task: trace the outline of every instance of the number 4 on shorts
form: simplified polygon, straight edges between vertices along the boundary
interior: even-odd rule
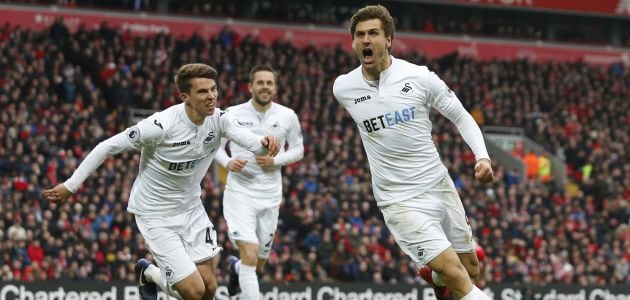
[[[206,243],[213,244],[212,235],[211,233],[213,229],[212,227],[207,227],[206,232]]]

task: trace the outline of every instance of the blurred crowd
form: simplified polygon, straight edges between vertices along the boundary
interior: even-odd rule
[[[237,38],[227,32],[211,37],[192,36],[183,40],[163,35],[140,38],[103,25],[100,29],[81,28],[72,35],[60,21],[44,32],[4,25],[0,29],[0,281],[15,280],[87,279],[136,281],[133,266],[138,258],[150,255],[131,215],[125,212],[130,188],[138,168],[138,153],[126,152],[106,160],[68,203],[57,205],[41,200],[41,191],[64,181],[95,144],[129,126],[129,108],[161,109],[179,102],[171,77],[181,63],[206,62],[219,69],[220,108],[248,100],[248,70],[257,63],[270,63],[280,72],[278,102],[296,109],[302,124],[305,147],[305,159],[284,169],[284,201],[281,207],[279,227],[263,281],[268,282],[318,281],[371,282],[377,283],[420,282],[413,263],[399,250],[384,224],[372,196],[369,171],[356,126],[332,96],[332,84],[336,76],[358,66],[353,54],[334,47],[298,49],[282,41],[267,45],[249,36]],[[459,190],[478,242],[487,251],[481,283],[542,283],[613,284],[630,282],[630,160],[624,146],[630,144],[630,68],[622,65],[596,67],[578,63],[537,63],[525,61],[479,61],[453,56],[431,59],[414,52],[402,55],[406,60],[427,65],[446,81],[481,125],[520,126],[549,152],[566,160],[571,181],[565,188],[557,188],[553,178],[524,177],[495,163],[496,183],[484,186],[473,180],[474,156],[449,121],[435,114],[433,138]],[[235,251],[226,234],[226,224],[222,214],[222,191],[212,171],[203,179],[202,200],[219,233],[218,242],[226,249],[218,269],[219,283],[226,284],[225,260]]]
[[[583,43],[599,45],[630,46],[630,31],[622,29],[630,27],[630,20],[619,18],[574,13],[570,11],[537,11],[509,9],[499,10],[493,5],[453,5],[428,1],[393,1],[385,0],[380,2],[388,8],[396,19],[397,28],[410,32],[434,33],[483,37],[522,39],[550,42],[560,42]],[[7,0],[12,3],[55,5],[68,8],[108,9],[139,13],[153,13],[200,16],[218,18],[232,18],[272,22],[304,23],[340,27],[345,25],[356,10],[365,5],[365,1],[355,0],[322,0],[315,2],[307,0],[276,1],[262,0],[204,0],[181,0],[175,1],[157,0]],[[510,4],[510,0],[502,4]]]

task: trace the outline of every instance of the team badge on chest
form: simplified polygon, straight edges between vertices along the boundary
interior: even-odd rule
[[[210,131],[207,136],[204,140],[204,144],[206,144],[211,143],[214,138],[215,138],[215,133],[212,131]]]

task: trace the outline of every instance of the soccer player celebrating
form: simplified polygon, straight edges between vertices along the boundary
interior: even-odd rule
[[[216,158],[218,162],[229,170],[223,202],[224,212],[228,227],[228,236],[238,246],[240,258],[230,257],[230,279],[227,290],[231,296],[238,294],[241,289],[243,299],[258,299],[260,294],[257,274],[261,275],[270,252],[275,232],[278,223],[279,209],[282,198],[282,182],[281,167],[303,159],[304,149],[300,123],[296,114],[293,110],[273,101],[277,91],[276,73],[270,66],[258,65],[251,70],[249,76],[249,88],[252,98],[246,102],[226,109],[240,124],[259,134],[271,134],[279,138],[281,147],[279,154],[275,158],[268,155],[257,155],[238,145],[229,144],[231,155],[230,158],[222,146],[219,150]]]
[[[476,277],[479,272],[472,231],[467,222],[463,205],[432,140],[429,112],[432,107],[453,122],[476,156],[475,177],[482,183],[492,182],[493,176],[490,161],[480,129],[470,114],[466,111],[457,97],[437,75],[423,66],[419,66],[391,56],[394,27],[393,19],[385,7],[378,5],[361,8],[351,19],[350,31],[352,39],[352,47],[361,65],[352,71],[337,78],[332,89],[335,97],[357,123],[370,166],[374,195],[387,226],[401,248],[418,266],[429,266],[433,270],[425,280],[434,285],[438,298],[448,297],[448,290],[455,299],[490,299],[473,284],[470,277]]]
[[[180,67],[174,79],[183,102],[156,113],[122,132],[98,144],[87,156],[69,179],[51,189],[44,191],[43,196],[48,200],[56,203],[65,201],[71,194],[76,192],[89,175],[99,167],[107,157],[127,150],[141,149],[139,172],[132,188],[127,210],[134,215],[139,229],[160,268],[147,259],[140,259],[135,267],[139,278],[139,289],[142,300],[157,299],[157,285],[171,296],[181,299],[213,299],[217,286],[215,274],[215,259],[222,249],[217,244],[215,229],[202,205],[200,184],[221,144],[222,137],[226,137],[248,150],[260,155],[275,156],[279,150],[279,140],[272,136],[260,136],[238,125],[230,115],[215,108],[218,97],[215,69],[205,64],[188,64]]]

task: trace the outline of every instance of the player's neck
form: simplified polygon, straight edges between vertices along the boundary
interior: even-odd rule
[[[271,106],[273,101],[270,101],[266,103],[260,103],[262,102],[255,100],[257,99],[253,99],[252,104],[254,108],[257,112],[266,112]]]
[[[371,81],[375,81],[380,79],[380,74],[391,66],[391,56],[387,55],[379,64],[370,68],[366,68],[365,66],[362,66],[362,73],[365,79]]]
[[[198,125],[202,125],[206,116],[200,114],[195,111],[190,105],[186,104],[184,105],[186,114],[193,124]]]

